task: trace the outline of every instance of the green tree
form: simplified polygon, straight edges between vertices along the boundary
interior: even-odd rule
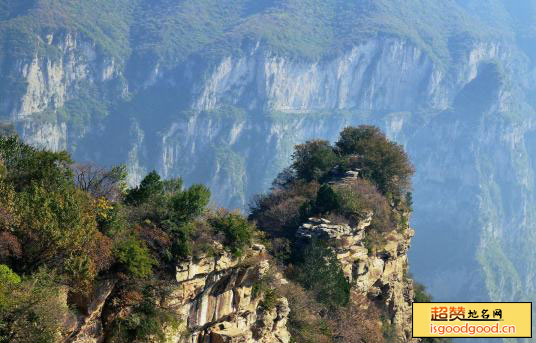
[[[43,150],[39,150],[21,142],[19,138],[14,135],[9,137],[0,137],[0,156],[7,171],[6,180],[14,186],[17,191],[23,190],[31,186],[33,182],[38,182],[49,190],[60,190],[68,186],[72,186],[74,182],[72,170],[69,168],[72,161],[68,153],[64,151],[60,152],[52,152]]]
[[[340,263],[337,259],[335,253],[329,248],[325,242],[318,240],[312,240],[301,253],[301,260],[296,269],[297,271],[295,276],[298,282],[306,289],[314,291],[318,301],[332,308],[348,305],[350,292],[350,285],[343,273]]]
[[[56,275],[51,271],[42,269],[20,282],[0,282],[0,343],[48,343],[60,341],[62,330],[62,325],[69,314],[67,305],[65,301],[65,290],[56,283]]]
[[[164,184],[157,172],[153,170],[148,174],[145,177],[141,182],[140,185],[128,191],[125,202],[132,205],[138,205],[148,201],[151,196],[158,194],[162,194],[164,186]]]
[[[97,272],[107,265],[106,257],[111,256],[102,249],[106,247],[106,238],[97,231],[97,205],[95,200],[88,192],[76,187],[73,177],[69,155],[65,153],[52,153],[35,149],[22,143],[16,137],[0,138],[0,159],[4,168],[0,177],[0,224],[3,240],[3,256],[5,261],[9,261],[16,271],[29,275],[42,266],[57,269],[65,278],[67,284],[77,291],[90,291]]]
[[[341,205],[341,200],[337,193],[334,191],[330,185],[325,184],[320,187],[318,191],[315,203],[315,210],[320,213],[324,213],[329,212],[340,209]]]
[[[177,329],[180,323],[175,312],[171,309],[164,307],[160,300],[161,296],[157,287],[150,284],[144,287],[141,300],[132,306],[131,310],[126,318],[117,318],[112,324],[112,328],[108,341],[113,343],[134,342],[166,342],[166,328]]]
[[[133,276],[139,278],[145,278],[152,274],[152,266],[156,264],[157,262],[151,255],[145,244],[141,241],[134,237],[130,236],[124,240],[120,241],[114,250],[114,254],[118,262]]]
[[[172,219],[179,223],[184,223],[189,221],[202,213],[203,209],[208,205],[210,198],[210,191],[205,185],[193,185],[185,191],[176,193],[171,199]]]
[[[192,236],[196,229],[195,225],[190,222],[181,225],[169,220],[165,220],[162,225],[166,232],[170,233],[173,239],[170,252],[172,258],[173,258],[171,262],[175,262],[175,260],[189,257],[192,253]]]
[[[234,255],[239,256],[242,254],[244,249],[250,244],[253,237],[254,229],[252,225],[244,217],[239,214],[231,213],[226,213],[211,220],[212,225],[216,231],[224,233],[226,238],[226,245]]]
[[[16,200],[17,211],[20,222],[15,228],[14,233],[23,244],[25,265],[33,270],[38,265],[60,266],[65,258],[71,255],[87,254],[87,249],[91,246],[97,232],[94,201],[88,194],[78,189],[70,188],[60,191],[48,191],[42,185],[34,184],[27,191],[19,194]]]
[[[382,132],[376,127],[363,125],[358,127],[347,127],[341,132],[339,140],[336,143],[336,147],[339,153],[344,156],[357,156],[357,159],[346,159],[351,164],[347,167],[358,167],[362,176],[369,179],[375,183],[383,194],[401,195],[406,190],[410,187],[411,180],[414,170],[402,146],[388,140]]]
[[[313,140],[295,146],[295,150],[292,156],[292,166],[298,178],[303,179],[307,181],[318,180],[324,176],[328,172],[337,164],[338,160],[337,156],[328,142],[324,140]]]

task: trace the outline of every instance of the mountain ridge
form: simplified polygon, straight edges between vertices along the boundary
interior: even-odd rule
[[[108,8],[105,1],[83,2],[65,7],[66,14],[58,13],[62,1],[28,1],[29,8],[1,9],[0,42],[7,47],[0,58],[0,116],[13,120],[25,141],[57,150],[69,149],[77,160],[98,160],[107,165],[127,162],[133,186],[149,171],[156,168],[164,177],[184,176],[187,184],[202,182],[211,185],[215,202],[244,210],[252,194],[266,191],[279,170],[288,165],[294,144],[318,137],[334,141],[339,131],[348,125],[373,124],[383,128],[390,138],[404,145],[416,164],[414,221],[419,229],[410,254],[416,278],[424,281],[438,299],[520,299],[534,299],[533,255],[534,209],[532,205],[536,152],[533,148],[535,77],[532,49],[534,1],[524,2],[525,8],[501,0],[479,1],[271,1],[258,8],[251,1],[223,2],[200,1],[116,2]],[[430,242],[440,236],[453,253],[439,252]],[[42,27],[32,14],[36,11],[48,19]],[[470,261],[460,269],[453,263],[463,256]],[[68,21],[79,20],[72,13],[86,13],[74,27]],[[519,260],[519,251],[528,258]]]

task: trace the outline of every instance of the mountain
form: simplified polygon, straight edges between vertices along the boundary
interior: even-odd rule
[[[374,126],[346,128],[335,146],[321,140],[297,146],[293,164],[283,182],[270,193],[258,198],[257,205],[248,219],[238,212],[209,208],[210,190],[199,183],[185,188],[180,178],[163,179],[154,171],[145,176],[138,186],[127,188],[125,166],[108,169],[94,164],[74,163],[68,153],[43,150],[26,145],[14,134],[0,135],[0,341],[23,343],[45,342],[55,343],[204,342],[208,343],[387,342],[415,343],[421,340],[412,337],[411,307],[414,300],[430,301],[429,295],[410,277],[407,254],[414,231],[409,225],[411,198],[407,194],[413,169],[402,147],[390,141]]]
[[[253,194],[267,191],[274,176],[289,163],[293,145],[317,137],[333,141],[345,125],[375,124],[406,148],[415,166],[413,223],[418,229],[410,254],[414,275],[425,283],[438,300],[535,300],[535,235],[534,179],[536,162],[534,115],[535,73],[535,29],[536,1],[477,0],[361,0],[185,1],[27,0],[15,2],[3,0],[0,6],[0,118],[14,122],[24,141],[56,150],[68,149],[76,160],[98,161],[108,166],[126,162],[132,185],[154,168],[164,177],[182,176],[188,184],[203,182],[211,187],[215,204],[245,209]]]

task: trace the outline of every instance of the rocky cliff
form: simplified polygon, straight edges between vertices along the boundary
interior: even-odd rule
[[[135,27],[127,34],[121,30],[131,25],[131,10],[121,4],[101,15],[124,9],[126,20],[117,22],[121,29],[95,19],[102,32],[50,25],[32,35],[33,49],[23,56],[14,49],[6,49],[1,58],[2,83],[0,101],[1,115],[17,122],[20,134],[30,143],[57,149],[68,148],[77,160],[97,160],[107,164],[128,163],[131,184],[138,182],[147,171],[155,168],[166,177],[181,175],[189,183],[204,182],[214,190],[214,202],[243,209],[252,195],[266,190],[274,176],[287,164],[294,144],[317,136],[333,140],[343,126],[364,123],[379,125],[389,136],[404,145],[416,167],[414,224],[420,228],[411,253],[413,271],[439,299],[450,300],[534,300],[534,213],[534,110],[531,98],[535,92],[533,55],[524,43],[531,36],[512,23],[520,16],[508,1],[489,1],[492,11],[483,11],[471,1],[421,3],[412,9],[413,3],[356,1],[347,3],[354,11],[344,18],[341,4],[330,18],[331,9],[315,4],[309,11],[294,12],[299,4],[247,6],[235,12],[215,6],[215,11],[227,11],[221,23],[195,6],[172,5],[160,0],[153,11],[180,15],[167,17],[165,24],[186,23],[175,32],[189,32],[175,37],[165,25],[157,34],[146,27]],[[115,52],[99,38],[106,31],[121,48],[128,40],[133,48]],[[184,13],[192,6],[201,25],[196,27]],[[282,26],[291,29],[300,24],[298,38],[280,30]],[[3,26],[3,46],[16,45]],[[316,55],[302,53],[302,44],[324,52]],[[274,41],[278,31],[291,48]],[[312,22],[303,22],[297,13],[307,13]],[[178,45],[162,51],[161,42]],[[213,27],[220,28],[227,35],[215,35]],[[325,39],[321,27],[334,34]],[[530,9],[523,9],[523,18],[530,15]],[[13,14],[0,15],[7,22]],[[248,20],[235,20],[236,13]],[[439,240],[446,248],[437,250]],[[256,29],[262,22],[266,31]],[[294,19],[280,23],[286,16]],[[338,43],[333,47],[323,41]]]
[[[262,294],[256,294],[254,286],[268,271],[270,267],[263,245],[254,245],[252,250],[242,261],[226,254],[212,258],[208,257],[202,257],[197,261],[189,261],[177,267],[177,277],[178,287],[173,293],[171,301],[180,308],[179,312],[185,320],[183,332],[177,335],[170,335],[169,340],[173,342],[180,341],[182,335],[184,342],[289,342],[290,338],[286,325],[290,309],[286,298],[278,298],[273,308],[266,308],[262,302]],[[283,283],[288,282],[281,277],[276,282]]]
[[[287,343],[292,341],[287,327],[291,308],[289,301],[283,296],[277,297],[269,306],[263,290],[257,285],[270,274],[271,286],[277,288],[286,288],[289,282],[278,269],[262,244],[255,244],[239,258],[224,250],[220,243],[214,242],[214,253],[194,257],[176,266],[176,280],[166,282],[167,295],[161,299],[162,305],[172,309],[179,324],[166,329],[166,342],[204,343],[237,342]],[[408,265],[407,251],[414,231],[408,227],[401,232],[392,231],[384,236],[385,244],[379,249],[370,251],[365,242],[365,229],[370,225],[373,213],[369,211],[369,216],[354,227],[343,224],[333,224],[322,218],[311,218],[301,226],[297,233],[298,238],[308,239],[314,236],[326,240],[335,251],[346,276],[351,283],[353,291],[371,301],[368,306],[378,306],[388,314],[387,324],[378,318],[366,319],[380,327],[393,324],[400,342],[416,342],[411,337],[411,304],[414,298],[413,281],[407,277]],[[111,313],[108,309],[113,306],[117,283],[113,280],[106,280],[98,287],[86,314],[69,320],[71,333],[66,342],[73,343],[92,343],[103,342],[106,337],[108,317],[128,313],[128,308],[123,308],[117,313]]]
[[[168,294],[161,300],[163,305],[172,309],[178,325],[166,329],[166,341],[175,343],[180,342],[276,342],[289,343],[290,337],[286,326],[290,309],[286,298],[279,298],[274,306],[270,308],[263,307],[263,294],[255,292],[254,287],[270,267],[263,245],[256,244],[240,259],[224,251],[220,243],[214,242],[216,252],[213,256],[203,255],[177,265],[176,280],[167,282]],[[87,315],[79,317],[77,325],[73,325],[73,332],[67,341],[74,343],[102,342],[106,336],[106,308],[112,306],[116,282],[106,280],[96,292],[96,296],[90,307]],[[287,282],[280,274],[278,282],[283,283]],[[128,308],[122,308],[120,312],[128,311]]]
[[[413,280],[408,278],[408,259],[407,254],[414,231],[408,227],[400,232],[394,231],[385,234],[382,239],[385,243],[376,250],[366,246],[365,230],[371,223],[373,214],[371,214],[353,228],[346,224],[334,224],[323,218],[310,218],[309,222],[302,224],[297,233],[299,237],[309,239],[313,237],[328,240],[335,250],[344,272],[355,291],[367,297],[380,305],[388,314],[389,323],[395,325],[398,339],[403,342],[413,342],[418,340],[412,338],[412,312],[411,305],[414,299]]]

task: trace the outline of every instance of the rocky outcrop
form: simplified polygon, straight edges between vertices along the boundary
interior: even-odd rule
[[[270,267],[264,246],[257,244],[242,258],[237,258],[222,249],[216,256],[203,256],[191,261],[185,262],[177,267],[177,278],[178,285],[170,298],[171,304],[178,307],[178,313],[184,320],[180,332],[170,335],[170,341],[197,342],[289,342],[290,338],[286,325],[289,312],[288,301],[284,298],[278,299],[276,306],[270,309],[264,309],[261,304],[263,294],[254,294],[254,286],[264,275]]]
[[[95,295],[87,309],[86,314],[78,316],[76,323],[76,325],[65,342],[68,343],[98,343],[102,342],[104,333],[101,318],[103,308],[106,301],[110,295],[115,285],[116,281],[112,280],[105,280],[99,285],[95,291]]]
[[[335,224],[324,218],[310,218],[307,222],[302,224],[296,234],[303,239],[317,238],[327,240],[335,252],[345,274],[355,291],[366,296],[377,304],[388,313],[390,322],[395,325],[399,339],[403,342],[413,342],[411,328],[411,304],[414,298],[413,281],[407,277],[408,265],[407,253],[414,231],[410,228],[401,229],[382,233],[383,243],[380,248],[374,249],[367,247],[366,236],[366,230],[372,222],[373,212],[368,212],[360,222],[353,227],[347,224]]]
[[[171,291],[162,301],[166,308],[172,309],[180,326],[166,329],[166,342],[173,343],[286,343],[290,342],[290,335],[287,329],[287,322],[290,309],[287,299],[283,297],[276,299],[275,305],[268,308],[263,306],[263,291],[256,290],[255,286],[271,268],[264,246],[256,243],[239,258],[224,250],[220,243],[214,242],[215,253],[202,255],[179,264],[176,268],[176,282],[169,282],[165,287]],[[101,343],[105,338],[103,327],[103,308],[113,293],[115,281],[110,280],[102,283],[97,289],[93,300],[88,307],[86,314],[80,314],[77,319],[73,319],[69,331],[72,332],[65,343]],[[274,282],[282,284],[287,282],[279,273]]]

